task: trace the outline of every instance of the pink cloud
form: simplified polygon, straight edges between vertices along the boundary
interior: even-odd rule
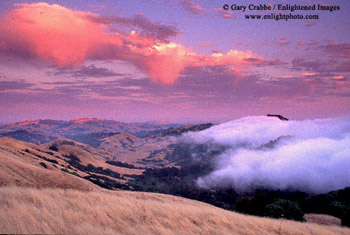
[[[54,4],[40,3],[26,4],[15,4],[16,8],[11,10],[0,18],[0,58],[11,56],[29,60],[40,60],[61,68],[80,68],[86,60],[121,60],[128,61],[149,76],[152,81],[167,84],[171,84],[175,82],[181,72],[187,67],[227,65],[237,71],[244,65],[260,63],[264,59],[249,51],[245,52],[231,49],[228,53],[214,53],[210,55],[201,55],[179,44],[169,42],[162,40],[168,35],[173,36],[177,33],[163,25],[163,34],[152,36],[152,30],[157,28],[152,22],[148,21],[144,24],[139,20],[140,16],[128,21],[124,18],[107,19],[97,14],[73,10]],[[128,25],[133,30],[128,34],[120,32],[116,29],[117,24],[112,26],[117,30],[109,30],[111,24],[120,22]],[[146,30],[146,33],[136,32],[132,27],[134,26]]]
[[[286,45],[290,43],[284,39],[280,39],[278,43],[281,45]]]
[[[305,44],[305,42],[300,40],[297,42],[297,45],[302,46],[306,45]]]
[[[25,54],[33,57],[40,58],[53,64],[59,67],[77,67],[81,66],[92,49],[105,40],[103,31],[105,27],[104,25],[91,22],[84,19],[87,13],[77,11],[73,11],[58,5],[49,5],[45,3],[37,3],[33,4],[16,4],[18,8],[11,11],[2,18],[0,25],[0,38],[2,51],[12,51],[19,55]],[[122,41],[115,41],[116,45]]]
[[[333,79],[338,80],[343,80],[344,78],[344,76],[340,75],[336,76],[333,76]]]
[[[244,42],[237,42],[239,43],[235,43],[235,45],[240,46],[249,46],[249,44]]]
[[[236,67],[238,67],[245,64],[253,64],[260,63],[264,60],[263,57],[259,57],[255,54],[254,54],[250,51],[242,52],[244,51],[232,50],[231,50],[225,54],[217,52],[209,56],[206,56],[201,59],[199,63],[200,66],[209,66],[228,65],[232,65]]]
[[[208,47],[213,46],[213,43],[209,43],[199,42],[198,45],[202,47]]]
[[[316,75],[316,73],[310,72],[304,72],[300,75],[303,77],[311,77]]]
[[[221,17],[227,19],[235,19],[236,17],[234,16],[232,11],[228,11],[223,9],[224,8],[215,8],[214,10],[216,14],[214,14],[218,17]]]

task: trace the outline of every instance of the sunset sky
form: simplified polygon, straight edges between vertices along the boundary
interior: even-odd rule
[[[250,115],[265,115],[269,113],[277,113],[291,118],[300,119],[348,116],[350,111],[350,2],[346,0],[250,1],[209,0],[205,1],[183,0],[90,0],[71,1],[59,0],[41,2],[35,1],[13,1],[1,0],[0,8],[0,124],[33,119],[52,119],[67,120],[79,117],[95,117],[130,122],[139,122],[153,120],[166,120],[172,122],[199,122],[210,121],[219,122]],[[319,14],[319,20],[246,20],[244,14],[289,14],[289,11],[224,11],[222,5],[234,3],[240,5],[270,3],[308,5],[317,4],[341,6],[339,11],[296,11],[291,14]]]

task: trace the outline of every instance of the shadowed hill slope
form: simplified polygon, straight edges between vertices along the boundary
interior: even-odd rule
[[[62,160],[62,158],[54,157],[53,153],[33,144],[15,140],[10,138],[0,138],[0,186],[10,185],[40,187],[50,187],[71,188],[83,190],[90,190],[95,189],[98,187],[88,181],[62,171],[61,169],[65,169],[67,163]]]
[[[99,186],[111,189],[123,187],[123,184],[126,180],[123,175],[137,174],[141,174],[143,170],[139,169],[131,169],[121,166],[116,166],[106,163],[108,157],[104,155],[98,155],[99,151],[87,145],[82,144],[69,140],[60,139],[55,141],[51,144],[41,146],[5,137],[0,137],[0,186],[10,185],[40,187],[48,187],[73,188],[83,190],[90,190],[97,187],[93,183]]]
[[[333,226],[325,226],[314,224],[254,217],[223,210],[210,205],[195,201],[167,195],[122,191],[95,191],[83,192],[75,190],[22,188],[14,187],[1,187],[0,192],[0,233],[34,233],[107,234],[139,234],[141,230],[143,234],[350,234],[350,229]]]

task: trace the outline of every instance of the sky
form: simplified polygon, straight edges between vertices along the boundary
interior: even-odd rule
[[[346,0],[247,1],[211,0],[206,1],[184,0],[141,0],[133,1],[101,0],[12,1],[2,0],[0,6],[0,124],[35,119],[68,120],[79,117],[95,117],[130,122],[140,122],[154,120],[165,120],[171,122],[222,122],[246,116],[262,115],[277,113],[292,119],[308,119],[349,116],[350,101],[350,3]],[[245,11],[223,10],[225,4],[274,6],[274,4],[309,6],[340,6],[337,11],[313,11],[251,10]],[[258,20],[246,19],[246,15],[268,15],[272,14],[317,15],[319,19],[283,20]]]

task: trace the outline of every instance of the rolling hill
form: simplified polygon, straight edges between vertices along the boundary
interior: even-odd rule
[[[46,145],[39,146],[34,144],[16,140],[5,137],[0,137],[0,159],[1,165],[0,182],[0,186],[11,185],[43,187],[75,188],[85,190],[90,190],[97,187],[96,185],[110,189],[118,188],[122,188],[127,179],[124,175],[137,175],[142,173],[143,169],[131,169],[126,167],[113,165],[106,163],[108,156],[93,148],[87,145],[66,139],[58,139]]]
[[[190,131],[200,131],[212,127],[211,123],[195,125],[187,125],[183,126],[176,124],[167,123],[163,121],[157,122],[133,123],[124,123],[110,120],[91,118],[80,118],[69,121],[47,120],[37,120],[27,121],[0,126],[0,136],[7,137],[36,144],[41,144],[48,148],[51,144],[60,145],[63,143],[66,145],[72,145],[73,141],[80,144],[73,144],[77,147],[85,151],[87,147],[82,144],[90,145],[92,150],[91,154],[103,155],[106,159],[134,165],[138,168],[167,167],[177,165],[176,161],[170,160],[165,157],[174,150],[173,145],[176,141],[175,137]]]
[[[93,139],[97,140],[117,132],[123,132],[132,134],[141,137],[160,132],[169,128],[178,127],[182,125],[162,122],[127,123],[111,120],[92,118],[79,118],[68,121],[52,120],[34,120],[26,121],[0,126],[0,136],[9,137],[37,144],[47,143],[48,142],[58,138],[67,138],[79,141],[90,141]]]
[[[51,151],[41,148],[36,145],[8,138],[0,138],[0,186],[8,186],[15,185],[20,186],[43,187],[73,188],[83,190],[91,190],[98,187],[97,186],[84,179],[75,176],[63,171],[64,169],[68,169],[69,165],[64,161],[62,155],[57,155]]]

